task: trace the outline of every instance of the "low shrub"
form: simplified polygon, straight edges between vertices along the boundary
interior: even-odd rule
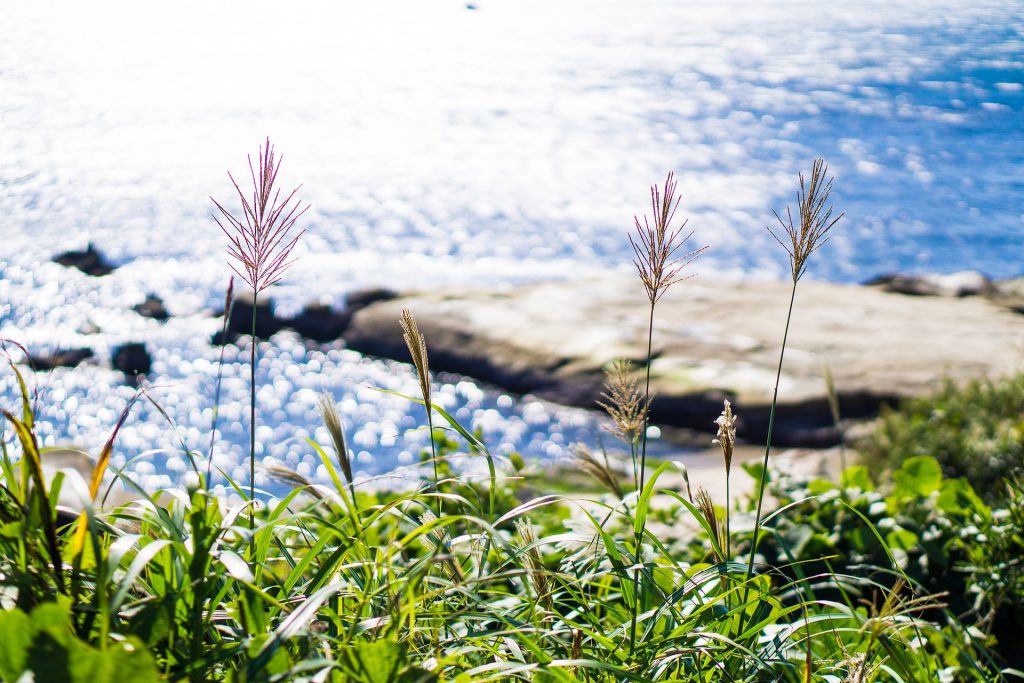
[[[950,610],[932,610],[932,617],[951,626],[969,628],[980,641],[994,647],[1008,660],[1018,664],[1023,660],[1016,650],[1016,627],[1024,621],[1024,488],[1018,480],[1007,482],[1004,503],[994,508],[985,503],[964,478],[945,478],[937,461],[929,456],[914,456],[892,473],[889,487],[876,487],[864,465],[848,467],[838,482],[822,479],[803,481],[775,471],[768,487],[779,507],[767,519],[766,532],[758,550],[765,567],[795,581],[811,577],[818,598],[843,599],[853,594],[859,600],[876,601],[902,581],[914,586],[918,595],[935,597],[935,602]],[[748,513],[753,510],[754,500],[749,498],[742,506]],[[695,553],[707,552],[700,546],[695,546]],[[756,466],[751,476],[761,476]]]
[[[858,447],[874,475],[899,468],[902,462],[915,456],[925,455],[935,457],[948,477],[963,477],[988,501],[1005,494],[1005,478],[1024,473],[1024,374],[1009,378],[973,382],[961,387],[949,382],[932,396],[906,400],[895,409],[884,410],[876,428]]]

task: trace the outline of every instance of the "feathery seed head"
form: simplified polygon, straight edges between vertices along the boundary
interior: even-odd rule
[[[649,405],[645,404],[643,396],[632,373],[631,363],[623,358],[613,362],[606,372],[605,390],[602,394],[603,401],[597,401],[599,405],[607,412],[613,423],[610,431],[626,442],[632,444],[638,439],[644,428],[646,415]]]
[[[721,547],[724,534],[723,523],[718,517],[716,509],[708,491],[704,487],[699,487],[695,496],[695,504],[707,523],[710,530],[713,535],[714,547]],[[722,557],[715,551],[717,562],[722,562],[726,559]]]
[[[348,484],[353,484],[353,474],[352,465],[348,450],[343,428],[333,399],[329,394],[323,393],[318,397],[318,406],[321,417],[331,439],[341,468]]]
[[[324,496],[322,492],[318,490],[316,486],[305,477],[293,470],[277,463],[269,463],[261,465],[262,469],[272,478],[297,488],[303,489],[315,498],[319,500],[323,500]]]
[[[723,413],[714,421],[718,427],[717,436],[714,442],[719,443],[722,448],[727,476],[730,473],[736,437],[736,419],[732,412],[731,403],[725,398]]]
[[[539,600],[543,602],[546,608],[549,610],[553,607],[551,595],[552,591],[547,570],[544,565],[542,556],[537,546],[537,541],[532,524],[528,520],[516,519],[515,527],[522,541],[522,551],[524,555],[526,570],[531,584]]]
[[[652,218],[644,217],[642,226],[639,217],[634,216],[636,236],[630,234],[629,239],[635,255],[634,263],[652,306],[660,299],[670,286],[688,277],[681,276],[681,271],[699,257],[708,247],[703,247],[682,255],[677,255],[678,250],[693,235],[692,231],[683,236],[682,232],[686,225],[685,219],[676,229],[671,226],[681,197],[675,198],[676,184],[673,173],[669,171],[662,192],[656,184],[651,187]]]
[[[576,462],[581,469],[619,498],[623,498],[623,492],[619,476],[611,468],[606,454],[602,451],[601,459],[591,450],[582,444],[576,443],[570,449],[575,458]]]
[[[226,291],[224,307],[224,314],[225,320],[230,319],[231,308],[233,303],[234,277],[233,274],[229,279],[229,284]]]
[[[833,208],[828,202],[834,178],[827,178],[828,167],[822,158],[816,158],[813,163],[809,184],[805,184],[804,173],[799,173],[798,210],[799,226],[795,225],[791,210],[787,204],[785,221],[777,212],[773,212],[781,228],[781,235],[769,226],[768,230],[772,236],[788,253],[791,267],[791,273],[794,283],[800,279],[806,270],[808,257],[830,239],[830,230],[844,216],[843,212],[833,218]]]
[[[220,215],[213,218],[229,240],[228,254],[235,263],[229,263],[233,269],[257,294],[278,282],[285,271],[294,261],[289,258],[304,230],[293,235],[292,231],[298,220],[309,207],[295,197],[301,185],[282,198],[281,193],[275,186],[281,160],[275,160],[274,149],[267,137],[265,145],[259,150],[256,167],[249,156],[250,174],[253,188],[251,196],[247,196],[229,171],[228,175],[242,203],[242,212],[240,217],[231,213],[215,199],[211,198]]]
[[[419,330],[415,318],[407,308],[403,308],[400,323],[403,330],[403,336],[411,355],[418,377],[425,405],[429,414],[431,408],[431,388],[429,378],[429,366],[426,342]]]

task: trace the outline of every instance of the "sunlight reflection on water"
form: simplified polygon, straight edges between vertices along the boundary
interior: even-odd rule
[[[297,265],[274,293],[281,314],[290,315],[312,300],[336,305],[358,287],[490,286],[629,266],[625,232],[645,205],[645,188],[675,168],[696,240],[714,245],[701,267],[767,277],[781,272],[782,263],[763,227],[792,193],[794,174],[819,153],[830,160],[848,224],[816,262],[812,276],[839,281],[863,280],[882,271],[980,269],[994,276],[1018,275],[1021,262],[1002,255],[1019,247],[1024,218],[1022,3],[872,2],[850,7],[736,1],[702,9],[685,2],[480,2],[476,12],[457,2],[308,3],[300,13],[270,3],[145,6],[22,3],[6,8],[0,31],[0,213],[5,223],[0,282],[4,335],[36,348],[93,348],[101,362],[123,341],[145,340],[154,355],[154,390],[188,447],[206,450],[218,351],[208,345],[228,275],[222,237],[210,219],[209,195],[230,197],[225,169],[242,172],[246,155],[269,133],[284,156],[283,183],[304,183],[302,195],[312,206]],[[262,455],[323,478],[304,438],[326,439],[315,417],[315,395],[328,390],[339,400],[362,468],[370,474],[413,460],[425,442],[417,406],[374,388],[415,394],[416,382],[407,366],[363,358],[338,346],[312,349],[286,333],[261,348]],[[594,439],[596,424],[589,414],[519,401],[456,379],[437,388],[453,412],[482,426],[495,447],[557,458],[573,438]],[[103,366],[39,375],[46,443],[70,441],[96,451],[132,392]],[[158,444],[170,451],[130,466],[152,487],[177,479],[185,463],[173,432],[151,406],[140,404],[119,438],[118,464]],[[247,429],[245,358],[232,349],[225,372],[217,462],[234,477],[242,473]],[[94,279],[49,262],[55,253],[91,242],[121,266],[113,275]],[[162,297],[173,317],[167,324],[141,318],[130,309],[152,291]],[[3,397],[14,397],[11,377],[0,380]]]

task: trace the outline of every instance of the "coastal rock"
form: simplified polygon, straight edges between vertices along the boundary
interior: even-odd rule
[[[84,251],[67,251],[53,258],[54,262],[67,267],[74,267],[91,276],[104,276],[110,274],[117,267],[107,261],[103,255],[95,249],[91,242]]]
[[[391,300],[399,297],[399,293],[389,288],[368,288],[351,292],[346,297],[346,310],[351,313],[374,303]]]
[[[1003,306],[1019,314],[1024,314],[1024,277],[997,282],[992,292],[988,295],[991,300],[998,305]]]
[[[254,317],[253,309],[254,305],[251,293],[243,293],[236,296],[230,310],[230,315],[227,326],[227,340],[220,339],[221,333],[217,333],[214,338],[213,343],[221,343],[234,340],[241,335],[250,335],[253,329]],[[261,298],[256,300],[255,311],[255,329],[256,337],[260,339],[267,339],[285,327],[285,321],[275,315],[273,301],[269,298]]]
[[[777,445],[820,446],[836,442],[839,436],[830,414],[823,368],[831,369],[844,420],[874,416],[882,404],[929,392],[947,376],[957,381],[1012,373],[1018,369],[1021,345],[1024,338],[1024,319],[984,298],[908,297],[871,288],[805,281],[798,288],[775,417],[774,440]],[[623,357],[636,363],[638,376],[646,353],[647,304],[642,291],[632,279],[608,278],[537,284],[506,291],[438,291],[376,303],[354,313],[345,338],[349,347],[368,354],[409,360],[398,323],[402,307],[412,310],[428,343],[432,369],[466,374],[518,393],[530,393],[559,403],[593,407],[602,392],[603,369],[610,360]],[[766,437],[790,283],[718,280],[703,277],[678,286],[659,302],[655,321],[652,420],[667,425],[712,432],[724,398],[729,398],[741,420],[740,437],[754,442]]]
[[[133,310],[143,317],[155,319],[161,321],[165,321],[170,317],[162,300],[154,294],[149,294],[143,302],[134,306]]]
[[[275,313],[273,300],[267,297],[258,299],[256,307],[256,336],[260,339],[266,339],[284,329],[292,329],[302,336],[316,342],[325,343],[337,340],[345,333],[353,312],[375,303],[395,299],[399,294],[383,287],[355,291],[347,295],[345,308],[339,311],[328,305],[320,303],[310,304],[294,317],[281,317]],[[242,294],[235,298],[228,323],[226,340],[221,332],[216,332],[211,343],[218,344],[233,341],[239,336],[251,334],[253,319],[252,294]]]
[[[987,295],[993,291],[994,285],[988,277],[978,271],[962,271],[945,275],[935,274],[909,275],[897,274],[884,275],[868,281],[866,285],[879,287],[884,291],[894,293],[918,296],[935,296],[958,297]]]
[[[282,321],[283,325],[292,328],[303,337],[317,342],[324,343],[338,339],[346,329],[351,316],[347,311],[335,311],[329,306],[319,304],[307,305],[296,317]]]
[[[111,362],[114,369],[121,371],[130,379],[149,373],[151,369],[151,358],[144,344],[132,342],[117,347],[113,350]]]
[[[58,367],[75,367],[85,360],[93,356],[93,351],[88,348],[78,348],[58,351],[50,353],[30,354],[27,359],[32,368],[38,371],[48,371]]]

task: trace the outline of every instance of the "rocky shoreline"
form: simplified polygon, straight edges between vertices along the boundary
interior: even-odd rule
[[[976,272],[949,275],[887,276],[859,286],[804,281],[799,285],[779,395],[773,441],[779,445],[821,447],[836,443],[845,424],[876,415],[882,405],[929,392],[947,378],[958,382],[1019,372],[1024,365],[1024,278],[994,283]],[[347,347],[371,356],[409,360],[397,323],[403,307],[413,311],[428,342],[432,371],[462,374],[518,394],[532,394],[557,403],[592,408],[601,395],[605,366],[616,357],[634,361],[638,373],[646,354],[647,301],[635,279],[616,274],[599,278],[539,283],[506,290],[457,290],[399,294],[383,288],[352,293],[343,308],[311,304],[293,318],[277,317],[271,300],[263,300],[256,312],[257,335],[264,338],[288,328],[317,344],[343,339]],[[790,286],[788,282],[730,280],[703,275],[678,285],[659,303],[655,320],[652,419],[660,425],[708,433],[726,397],[741,417],[741,435],[751,443],[765,439]],[[253,314],[251,299],[237,298],[224,337],[219,332],[211,342],[224,344],[249,331]],[[147,370],[144,346],[137,344],[115,353],[111,364],[130,376]],[[76,364],[90,358],[89,348],[32,358],[39,369]],[[831,416],[824,368],[832,374],[843,421],[838,429]],[[135,309],[140,315],[167,318],[159,299],[152,296]],[[91,248],[78,254],[94,265],[103,258]],[[66,253],[53,260],[72,265]]]
[[[883,404],[932,391],[947,377],[957,382],[1018,372],[1024,359],[1024,315],[1004,304],[1017,280],[999,290],[1001,296],[915,296],[885,291],[885,286],[854,286],[802,281],[798,290],[780,390],[773,440],[779,445],[821,447],[836,443],[840,437],[829,409],[825,367],[831,372],[844,421],[873,417]],[[417,293],[373,304],[355,313],[344,336],[349,347],[371,355],[406,358],[401,338],[393,332],[402,307],[413,310],[429,343],[433,369],[465,374],[518,393],[530,393],[560,403],[592,408],[602,392],[603,370],[613,358],[627,358],[640,366],[646,353],[646,300],[631,278],[610,277],[576,282],[541,283],[506,291]],[[790,283],[717,280],[703,277],[682,283],[659,303],[655,322],[652,418],[656,423],[708,432],[728,397],[741,417],[741,433],[749,442],[765,439]]]

